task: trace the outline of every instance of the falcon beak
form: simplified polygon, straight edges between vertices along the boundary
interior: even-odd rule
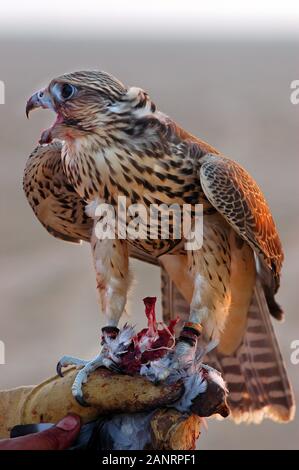
[[[26,114],[27,118],[29,118],[29,114],[32,110],[40,107],[46,109],[51,109],[55,111],[53,105],[52,100],[47,90],[45,89],[39,91],[30,97],[31,98],[27,101],[26,108]]]

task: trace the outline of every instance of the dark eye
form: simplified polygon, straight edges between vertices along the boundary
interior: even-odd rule
[[[62,85],[61,90],[61,97],[65,100],[70,99],[73,95],[75,91],[75,87],[73,85],[65,83],[65,84]]]

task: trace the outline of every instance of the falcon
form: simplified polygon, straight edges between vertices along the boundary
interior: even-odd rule
[[[128,259],[134,257],[162,267],[162,301],[165,320],[179,312],[185,321],[176,345],[172,366],[177,368],[192,348],[203,348],[205,344],[215,344],[206,357],[223,375],[229,390],[229,402],[234,420],[260,421],[264,416],[279,421],[289,421],[294,415],[293,395],[271,322],[270,315],[279,320],[283,319],[283,311],[274,298],[278,289],[283,258],[282,246],[268,205],[256,182],[243,168],[210,145],[188,133],[158,109],[147,93],[138,87],[127,87],[111,75],[101,71],[79,71],[54,78],[47,87],[32,95],[26,105],[26,114],[39,107],[53,110],[57,117],[53,125],[42,133],[39,146],[29,156],[24,175],[24,190],[34,213],[46,229],[57,238],[76,243],[86,241],[91,244],[100,303],[107,322],[102,331],[111,338],[117,338],[119,320],[124,310],[131,279]],[[186,248],[186,239],[173,237],[174,225],[172,221],[168,238],[164,236],[159,225],[157,238],[151,238],[148,219],[142,220],[145,237],[98,237],[96,229],[102,218],[96,210],[99,204],[107,204],[117,210],[119,197],[126,197],[126,206],[140,203],[148,215],[153,204],[200,205],[203,209],[203,237],[201,247]],[[101,353],[89,362],[64,355],[57,369],[73,364],[81,366],[72,388],[73,395],[81,404],[85,404],[82,387],[90,372],[101,366],[118,367],[105,354],[105,345]],[[196,214],[192,211],[192,224]]]

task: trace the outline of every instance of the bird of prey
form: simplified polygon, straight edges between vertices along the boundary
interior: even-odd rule
[[[207,355],[210,362],[222,372],[227,383],[232,416],[237,420],[258,421],[265,416],[281,422],[292,419],[294,412],[293,394],[270,320],[270,315],[279,320],[284,316],[274,297],[278,289],[283,256],[282,246],[267,202],[255,181],[242,167],[208,144],[188,133],[158,109],[145,91],[136,87],[127,87],[108,73],[100,71],[79,71],[54,78],[48,86],[31,96],[27,103],[26,114],[38,107],[52,109],[58,115],[52,127],[42,133],[39,145],[30,156],[25,169],[24,188],[28,200],[38,219],[51,234],[61,239],[74,242],[86,241],[91,243],[101,308],[106,317],[105,334],[115,338],[118,333],[117,325],[125,307],[130,281],[129,260],[130,256],[161,266],[164,319],[180,312],[186,321],[177,342],[173,367],[177,367],[190,348],[213,342],[218,345]],[[203,242],[200,248],[186,249],[185,238],[165,237],[159,228],[157,238],[151,238],[147,219],[142,220],[146,236],[140,238],[128,237],[102,238],[97,236],[96,227],[101,218],[95,209],[101,202],[117,209],[119,196],[125,197],[127,205],[142,204],[148,214],[153,204],[177,204],[180,208],[185,204],[203,204]],[[72,388],[73,394],[80,403],[84,404],[82,385],[90,372],[103,365],[110,367],[115,366],[102,352],[90,362],[64,356],[57,369],[72,364],[82,365]]]

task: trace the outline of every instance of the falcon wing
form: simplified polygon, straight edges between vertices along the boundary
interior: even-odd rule
[[[77,243],[90,240],[93,224],[93,220],[85,214],[85,208],[86,204],[77,194],[73,188],[69,183],[63,171],[61,159],[61,142],[55,142],[48,145],[38,146],[31,154],[26,164],[23,180],[23,187],[27,198],[30,205],[38,219],[51,235],[66,241]]]
[[[283,258],[283,253],[281,244],[277,230],[268,205],[263,195],[258,186],[251,176],[239,165],[233,161],[222,156],[211,154],[207,154],[201,160],[202,164],[200,170],[200,179],[203,190],[208,200],[243,239],[247,242],[272,272],[272,276],[274,281],[274,291],[276,292],[279,285],[279,279]]]

